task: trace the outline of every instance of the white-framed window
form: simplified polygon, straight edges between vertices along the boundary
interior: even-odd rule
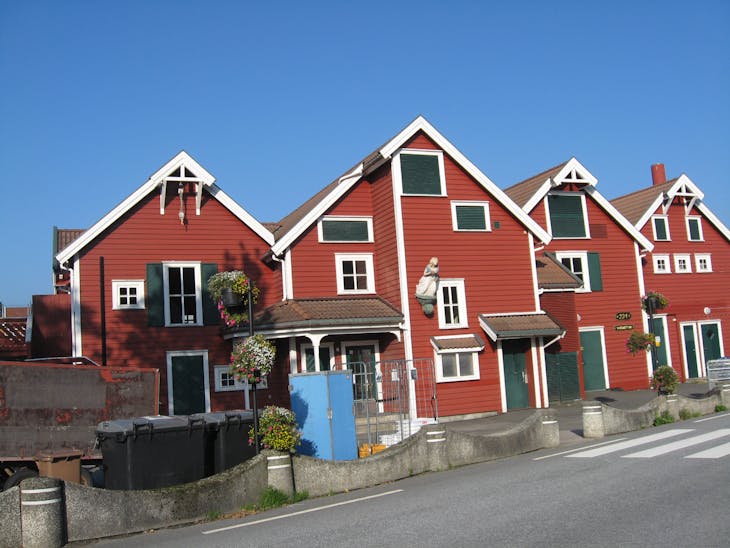
[[[374,241],[373,236],[372,217],[336,216],[323,216],[318,223],[318,232],[319,242],[336,243],[344,243],[363,242],[370,243]]]
[[[691,264],[691,259],[689,254],[674,254],[674,263],[675,273],[692,273]]]
[[[215,387],[215,392],[236,391],[242,391],[250,389],[250,385],[246,382],[237,380],[230,369],[230,365],[214,365]],[[257,389],[268,389],[267,376],[263,376],[260,383],[257,383]]]
[[[443,329],[460,328],[468,326],[468,321],[466,305],[465,287],[463,279],[440,279],[437,294],[437,303],[438,309],[439,327]]]
[[[489,211],[489,203],[477,201],[451,201],[452,217],[452,225],[454,231],[475,231],[480,232],[487,231],[491,231]]]
[[[301,372],[329,371],[334,369],[335,363],[334,343],[325,343],[320,345],[319,350],[319,367],[316,366],[314,349],[311,344],[301,344],[301,358],[302,362],[300,368]]]
[[[458,351],[444,351],[436,352],[436,360],[437,382],[449,382],[478,380],[480,377],[478,357],[478,352],[471,350],[460,350]]]
[[[375,292],[373,265],[373,258],[372,254],[335,254],[335,258],[337,273],[337,286],[338,294],[366,294]]]
[[[697,216],[687,216],[686,219],[687,232],[687,236],[689,241],[704,241],[702,228],[701,217]]]
[[[660,274],[667,273],[671,273],[670,260],[670,256],[667,254],[653,254],[652,257],[653,265],[654,269],[654,273]]]
[[[430,150],[405,149],[395,156],[393,168],[401,179],[402,195],[429,196],[446,196],[446,188],[444,170],[444,160],[442,151]]]
[[[202,295],[201,272],[199,263],[163,263],[163,281],[165,293],[165,326],[194,326],[203,325],[202,310]]]
[[[670,237],[668,220],[667,216],[662,215],[652,216],[652,222],[654,241],[668,241],[671,239]]]
[[[566,238],[572,238],[589,239],[590,235],[585,195],[581,193],[569,192],[554,192],[547,195],[545,201],[547,212],[547,218],[550,232],[555,239]]]
[[[696,272],[705,273],[712,272],[711,254],[695,254],[695,266]]]
[[[587,292],[591,291],[590,278],[590,274],[588,266],[587,253],[585,252],[556,252],[556,258],[577,277],[583,281],[583,287],[577,289],[576,292]]]
[[[112,280],[113,304],[113,310],[136,309],[145,309],[144,296],[144,280]]]

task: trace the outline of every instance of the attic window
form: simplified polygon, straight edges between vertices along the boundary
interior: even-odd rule
[[[407,195],[431,195],[440,196],[445,195],[445,188],[443,154],[439,151],[406,150],[397,156],[402,184],[402,194]]]
[[[574,193],[554,193],[547,196],[548,217],[549,217],[552,236],[556,238],[583,238],[590,237],[588,233],[585,200],[584,194]]]

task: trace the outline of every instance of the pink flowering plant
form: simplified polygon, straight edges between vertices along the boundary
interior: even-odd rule
[[[208,280],[208,290],[213,300],[218,303],[217,305],[221,318],[227,327],[233,327],[248,320],[248,314],[246,310],[249,289],[250,287],[253,303],[257,302],[259,294],[259,289],[255,286],[253,282],[243,271],[237,270],[231,271],[223,271],[212,275]],[[241,311],[229,310],[223,303],[222,295],[225,289],[230,289],[233,293],[239,297],[243,308]]]
[[[265,449],[294,453],[296,446],[301,442],[301,432],[297,430],[296,418],[293,412],[283,407],[271,406],[267,406],[262,413],[259,419],[259,439],[262,447]],[[252,425],[249,431],[249,444],[254,445],[254,430]]]
[[[628,352],[634,355],[643,351],[649,351],[651,347],[655,342],[655,336],[651,333],[642,333],[634,330],[626,341],[626,347]]]
[[[274,345],[261,335],[257,334],[242,340],[239,340],[234,343],[230,367],[233,374],[238,380],[247,382],[250,384],[261,382],[262,377],[270,373],[274,363],[276,353]]]
[[[643,310],[648,310],[647,302],[651,299],[654,304],[654,309],[658,310],[666,308],[669,304],[668,299],[662,294],[658,292],[648,291],[646,295],[642,297],[641,302]]]

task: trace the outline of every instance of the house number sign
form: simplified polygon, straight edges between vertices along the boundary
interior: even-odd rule
[[[616,320],[621,321],[625,321],[631,319],[632,315],[631,312],[618,312],[620,313],[616,313],[615,318]]]

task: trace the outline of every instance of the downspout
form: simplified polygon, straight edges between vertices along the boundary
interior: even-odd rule
[[[101,362],[102,366],[107,366],[107,344],[106,321],[105,283],[105,269],[104,258],[102,255],[99,259],[99,287],[100,309],[100,313],[101,319],[100,324],[101,346]]]

